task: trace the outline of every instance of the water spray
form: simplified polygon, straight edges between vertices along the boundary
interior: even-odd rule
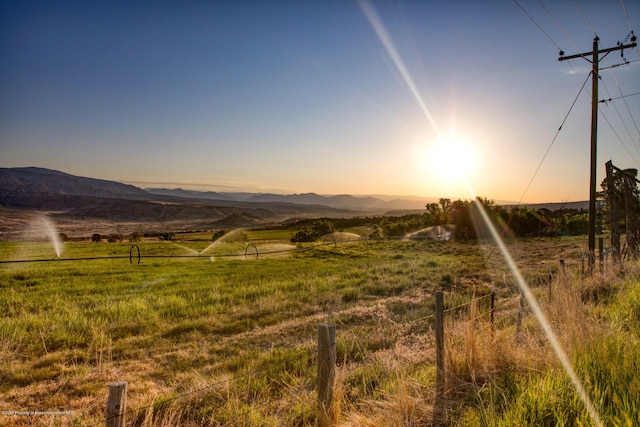
[[[62,243],[58,232],[55,226],[46,216],[42,215],[39,219],[39,221],[45,229],[48,237],[52,245],[57,258],[60,258],[62,251]]]

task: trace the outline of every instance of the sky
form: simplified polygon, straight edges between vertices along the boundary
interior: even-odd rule
[[[600,50],[628,42],[631,28],[640,34],[640,1],[545,0],[423,1],[406,0],[240,1],[0,1],[0,167],[45,167],[76,175],[118,181],[143,187],[187,188],[202,190],[469,198],[476,195],[495,200],[534,203],[588,200],[589,188],[591,97],[590,62],[581,58],[558,62],[559,48],[569,55],[591,51],[597,33]],[[625,66],[618,50],[600,59],[599,99],[613,99],[598,106],[598,184],[604,177],[606,160],[621,168],[640,168],[640,49],[624,49]]]

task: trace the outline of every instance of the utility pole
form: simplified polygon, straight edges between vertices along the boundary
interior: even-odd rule
[[[604,54],[603,58],[611,52],[620,50],[623,56],[623,49],[636,47],[636,36],[631,33],[631,43],[626,45],[620,43],[615,47],[604,49],[599,49],[598,44],[599,38],[596,36],[593,41],[593,47],[592,51],[568,56],[565,56],[563,50],[559,54],[559,61],[582,58],[592,63],[592,112],[591,116],[590,181],[588,247],[589,255],[588,259],[589,263],[589,271],[592,272],[595,266],[595,236],[596,214],[596,180],[597,158],[597,131],[598,109],[598,90],[599,68],[600,54]]]

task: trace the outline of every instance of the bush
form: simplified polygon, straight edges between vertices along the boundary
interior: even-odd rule
[[[144,236],[143,232],[139,231],[135,231],[129,235],[129,241],[132,242],[139,242],[143,240]]]
[[[311,242],[316,240],[325,235],[330,234],[334,231],[334,226],[332,222],[326,219],[315,220],[311,225],[311,228],[305,228],[299,231],[292,237],[291,242]]]

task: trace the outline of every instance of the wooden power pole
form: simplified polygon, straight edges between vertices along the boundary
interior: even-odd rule
[[[597,158],[597,131],[598,109],[598,90],[599,68],[600,54],[604,54],[603,58],[610,52],[636,47],[636,38],[633,34],[630,44],[625,45],[619,42],[616,47],[604,49],[599,49],[598,43],[599,39],[596,35],[593,41],[593,51],[567,56],[561,50],[559,60],[560,61],[568,60],[578,58],[583,58],[592,63],[592,103],[591,126],[591,146],[590,169],[589,214],[588,246],[589,256],[589,271],[592,272],[595,266],[595,236],[596,214],[596,180]]]

